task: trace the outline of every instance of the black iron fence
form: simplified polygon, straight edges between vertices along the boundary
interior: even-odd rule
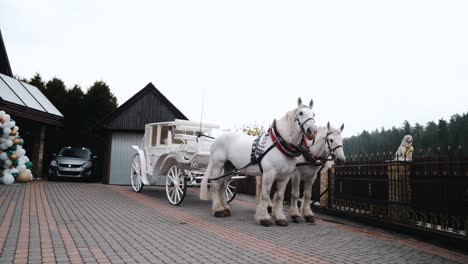
[[[468,159],[462,156],[461,146],[454,151],[449,147],[442,156],[440,149],[419,150],[414,152],[413,161],[406,161],[405,158],[396,159],[389,153],[372,154],[349,157],[346,166],[336,166],[333,173],[329,172],[329,198],[328,209],[360,217],[369,218],[405,226],[410,226],[436,232],[440,232],[466,238],[468,237]]]

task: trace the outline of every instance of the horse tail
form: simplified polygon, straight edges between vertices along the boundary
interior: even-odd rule
[[[210,161],[207,168],[206,172],[203,177],[200,188],[200,199],[203,200],[208,200],[208,181],[212,174],[212,162]]]

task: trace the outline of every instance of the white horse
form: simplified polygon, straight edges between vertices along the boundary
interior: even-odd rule
[[[271,218],[267,210],[267,205],[270,199],[270,192],[273,182],[277,181],[278,197],[274,200],[273,211],[273,217],[277,225],[286,226],[288,223],[283,211],[283,201],[285,188],[296,166],[296,158],[301,150],[298,146],[303,140],[304,136],[310,139],[314,138],[317,131],[314,118],[315,114],[312,110],[313,103],[312,99],[308,107],[302,104],[300,97],[296,108],[288,112],[282,117],[274,122],[265,138],[264,144],[267,154],[261,159],[260,163],[251,165],[251,159],[252,147],[256,137],[234,132],[226,133],[219,137],[212,143],[208,167],[201,184],[200,195],[201,200],[208,200],[208,182],[211,178],[212,200],[212,209],[215,217],[231,216],[231,210],[224,195],[230,176],[220,178],[224,167],[224,174],[235,168],[241,168],[241,173],[252,176],[262,176],[262,181],[261,201],[257,206],[255,218],[262,225],[267,226],[271,225]]]
[[[316,160],[318,164],[299,166],[309,162],[303,156],[297,157],[298,166],[291,179],[292,186],[291,201],[291,205],[288,212],[288,215],[294,222],[299,223],[303,219],[308,222],[313,223],[315,222],[315,218],[310,206],[312,193],[312,186],[317,176],[317,174],[325,164],[327,160],[331,161],[338,165],[343,165],[346,161],[343,146],[343,140],[341,134],[344,128],[344,124],[338,129],[331,127],[328,122],[327,127],[319,127],[315,142],[308,142],[309,150],[312,155],[312,160]],[[303,201],[299,212],[297,204],[299,196],[301,179],[304,180],[304,188]]]

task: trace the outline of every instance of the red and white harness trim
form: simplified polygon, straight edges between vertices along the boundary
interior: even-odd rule
[[[269,132],[270,137],[275,147],[282,153],[286,156],[291,157],[297,157],[303,154],[303,150],[301,148],[302,143],[302,139],[300,139],[298,144],[296,145],[293,144],[285,141],[276,128],[276,121],[274,121],[272,126],[270,127]]]

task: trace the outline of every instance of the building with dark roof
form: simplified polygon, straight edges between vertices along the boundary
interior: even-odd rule
[[[44,159],[43,159],[45,135],[47,130],[53,130],[62,125],[63,117],[61,113],[47,98],[38,88],[27,83],[15,79],[12,72],[2,35],[0,30],[0,110],[4,110],[8,114],[16,121],[21,136],[25,142],[24,148],[27,152],[27,156],[31,159],[34,165],[32,170],[34,177],[42,177],[43,165]]]
[[[103,179],[104,183],[126,185],[130,184],[130,163],[135,152],[130,146],[135,145],[142,146],[145,124],[158,122],[171,121],[175,119],[187,119],[187,117],[164,96],[152,83],[148,83],[144,88],[137,93],[113,112],[101,122],[101,127],[105,134],[106,142],[105,141],[106,148],[104,152],[103,163]]]

